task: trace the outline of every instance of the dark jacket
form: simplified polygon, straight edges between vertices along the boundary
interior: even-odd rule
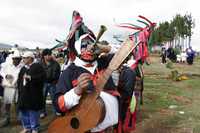
[[[37,111],[43,108],[43,88],[45,77],[45,72],[42,66],[38,63],[33,63],[30,67],[29,69],[24,66],[20,71],[18,79],[18,88],[19,92],[18,105],[19,109],[24,110],[35,110]],[[31,76],[31,80],[26,80],[26,84],[23,83],[25,82],[23,78],[23,77],[25,73]]]
[[[62,73],[57,84],[54,100],[56,107],[58,112],[63,112],[59,109],[58,102],[58,97],[65,94],[65,93],[69,91],[73,88],[77,86],[77,80],[79,76],[83,73],[88,73],[92,74],[89,71],[82,67],[76,65],[72,63],[71,65],[66,68]],[[99,72],[107,68],[109,62],[112,57],[113,56],[108,56],[110,57],[103,58],[96,60],[98,61],[98,65],[97,67]],[[104,90],[109,91],[115,91],[117,88],[114,83],[112,79],[112,77],[110,77],[104,87]],[[94,74],[95,75],[97,74],[97,70]],[[93,83],[92,86],[94,86]],[[91,89],[90,87],[89,89]]]
[[[123,123],[124,123],[125,117],[126,117],[126,113],[128,109],[130,103],[129,102],[131,101],[129,101],[132,96],[134,89],[136,77],[136,72],[130,68],[125,66],[123,66],[123,67],[120,74],[118,90],[121,95],[120,102],[119,107],[120,105],[119,111],[120,109],[120,117]]]
[[[4,92],[4,89],[2,85],[2,80],[3,78],[0,74],[0,97],[2,97]]]
[[[45,82],[50,83],[56,83],[59,78],[61,70],[59,63],[53,60],[51,60],[48,65],[43,62],[41,63],[46,73],[46,77]]]

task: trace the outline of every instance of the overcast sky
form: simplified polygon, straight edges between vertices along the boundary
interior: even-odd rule
[[[84,23],[92,30],[97,33],[100,25],[107,25],[108,31],[102,37],[112,43],[113,34],[123,33],[127,31],[127,30],[116,27],[115,23],[127,22],[135,24],[140,24],[136,21],[138,15],[142,15],[157,23],[165,21],[171,21],[176,14],[186,15],[184,14],[188,13],[192,13],[192,15],[195,20],[196,26],[193,30],[194,33],[192,37],[192,45],[200,48],[200,13],[199,15],[200,10],[196,0],[97,0],[30,0],[1,0],[0,5],[0,43],[7,43],[11,44],[18,43],[21,45],[33,48],[37,46],[42,47],[53,47],[56,43],[55,38],[63,40],[69,31],[69,27],[71,23],[71,15],[74,10],[78,10],[83,18]]]

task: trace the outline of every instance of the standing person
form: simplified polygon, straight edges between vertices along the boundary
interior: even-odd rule
[[[18,75],[19,72],[22,67],[21,60],[21,56],[18,50],[16,50],[13,52],[15,53],[10,55],[11,57],[12,62],[11,62],[8,60],[3,66],[2,64],[1,74],[3,78],[2,85],[5,89],[4,90],[3,101],[5,105],[5,110],[4,108],[5,114],[5,119],[1,123],[2,125],[0,126],[6,126],[10,123],[11,111],[11,105],[14,101],[16,104],[16,102],[14,98],[16,94],[17,81]]]
[[[169,58],[172,62],[176,62],[177,60],[176,54],[174,48],[170,47],[169,47],[166,52],[167,52],[167,58]]]
[[[184,63],[186,62],[187,56],[186,51],[182,51],[184,52],[181,52],[181,62]]]
[[[166,59],[167,53],[165,47],[162,47],[161,52],[162,64],[165,64],[166,63]]]
[[[3,78],[0,74],[0,118],[1,116],[1,111],[2,101],[4,89],[2,85],[2,82]]]
[[[187,62],[190,66],[191,65],[193,64],[193,60],[195,56],[195,52],[192,48],[191,45],[190,47],[186,49],[187,57]]]
[[[44,95],[44,107],[41,112],[40,117],[40,118],[44,118],[47,114],[46,109],[46,100],[48,93],[50,94],[51,98],[52,101],[55,93],[56,88],[56,84],[59,78],[61,69],[59,63],[53,59],[51,50],[49,49],[44,49],[42,52],[42,61],[41,63],[46,73],[46,78],[44,86],[44,91],[43,89]],[[55,112],[58,116],[59,115],[55,110],[55,108],[53,104],[54,114]]]
[[[42,61],[41,60],[41,51],[38,46],[37,48],[36,46],[36,48],[35,51],[36,49],[35,54],[35,60],[38,62]]]
[[[76,58],[73,63],[68,66],[63,72],[60,77],[58,82],[54,101],[58,111],[67,114],[66,112],[70,109],[79,104],[79,100],[84,92],[90,92],[94,89],[99,89],[95,87],[95,83],[97,79],[108,66],[109,62],[112,58],[113,54],[109,53],[112,51],[110,45],[104,45],[98,44],[99,53],[97,54],[94,50],[94,45],[92,45],[95,40],[90,34],[83,34],[80,38],[75,44],[76,49],[78,54]],[[121,122],[121,116],[119,111],[120,103],[118,99],[121,94],[125,96],[125,97],[132,96],[133,89],[134,83],[129,80],[130,86],[126,88],[130,89],[125,91],[122,87],[120,93],[117,90],[117,88],[119,79],[119,75],[116,70],[116,72],[110,76],[107,82],[104,87],[103,91],[101,91],[100,96],[105,104],[105,116],[102,122],[98,123],[98,125],[90,130],[93,132],[98,132],[102,131],[109,130]],[[102,53],[108,53],[104,56],[98,56]],[[135,78],[131,76],[131,78]],[[127,98],[122,97],[125,99]],[[111,69],[106,69],[109,70]]]
[[[40,111],[43,107],[43,89],[45,77],[45,72],[41,64],[34,62],[34,55],[33,53],[28,51],[29,52],[25,52],[23,56],[23,60],[25,65],[21,70],[19,74],[18,81],[18,88],[19,92],[18,103],[18,107],[20,112],[23,129],[20,133],[28,133],[26,132],[38,133],[39,127],[40,126],[39,121],[39,109]]]

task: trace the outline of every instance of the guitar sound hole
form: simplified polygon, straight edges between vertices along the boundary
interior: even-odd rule
[[[72,118],[71,120],[71,124],[70,122],[72,128],[77,129],[79,128],[79,120],[76,118]]]

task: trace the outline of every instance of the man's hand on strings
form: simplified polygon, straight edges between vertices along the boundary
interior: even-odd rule
[[[81,95],[85,90],[87,90],[89,83],[89,82],[91,79],[91,75],[88,73],[82,73],[78,78],[78,83],[76,89],[75,87],[75,92],[77,95]]]

